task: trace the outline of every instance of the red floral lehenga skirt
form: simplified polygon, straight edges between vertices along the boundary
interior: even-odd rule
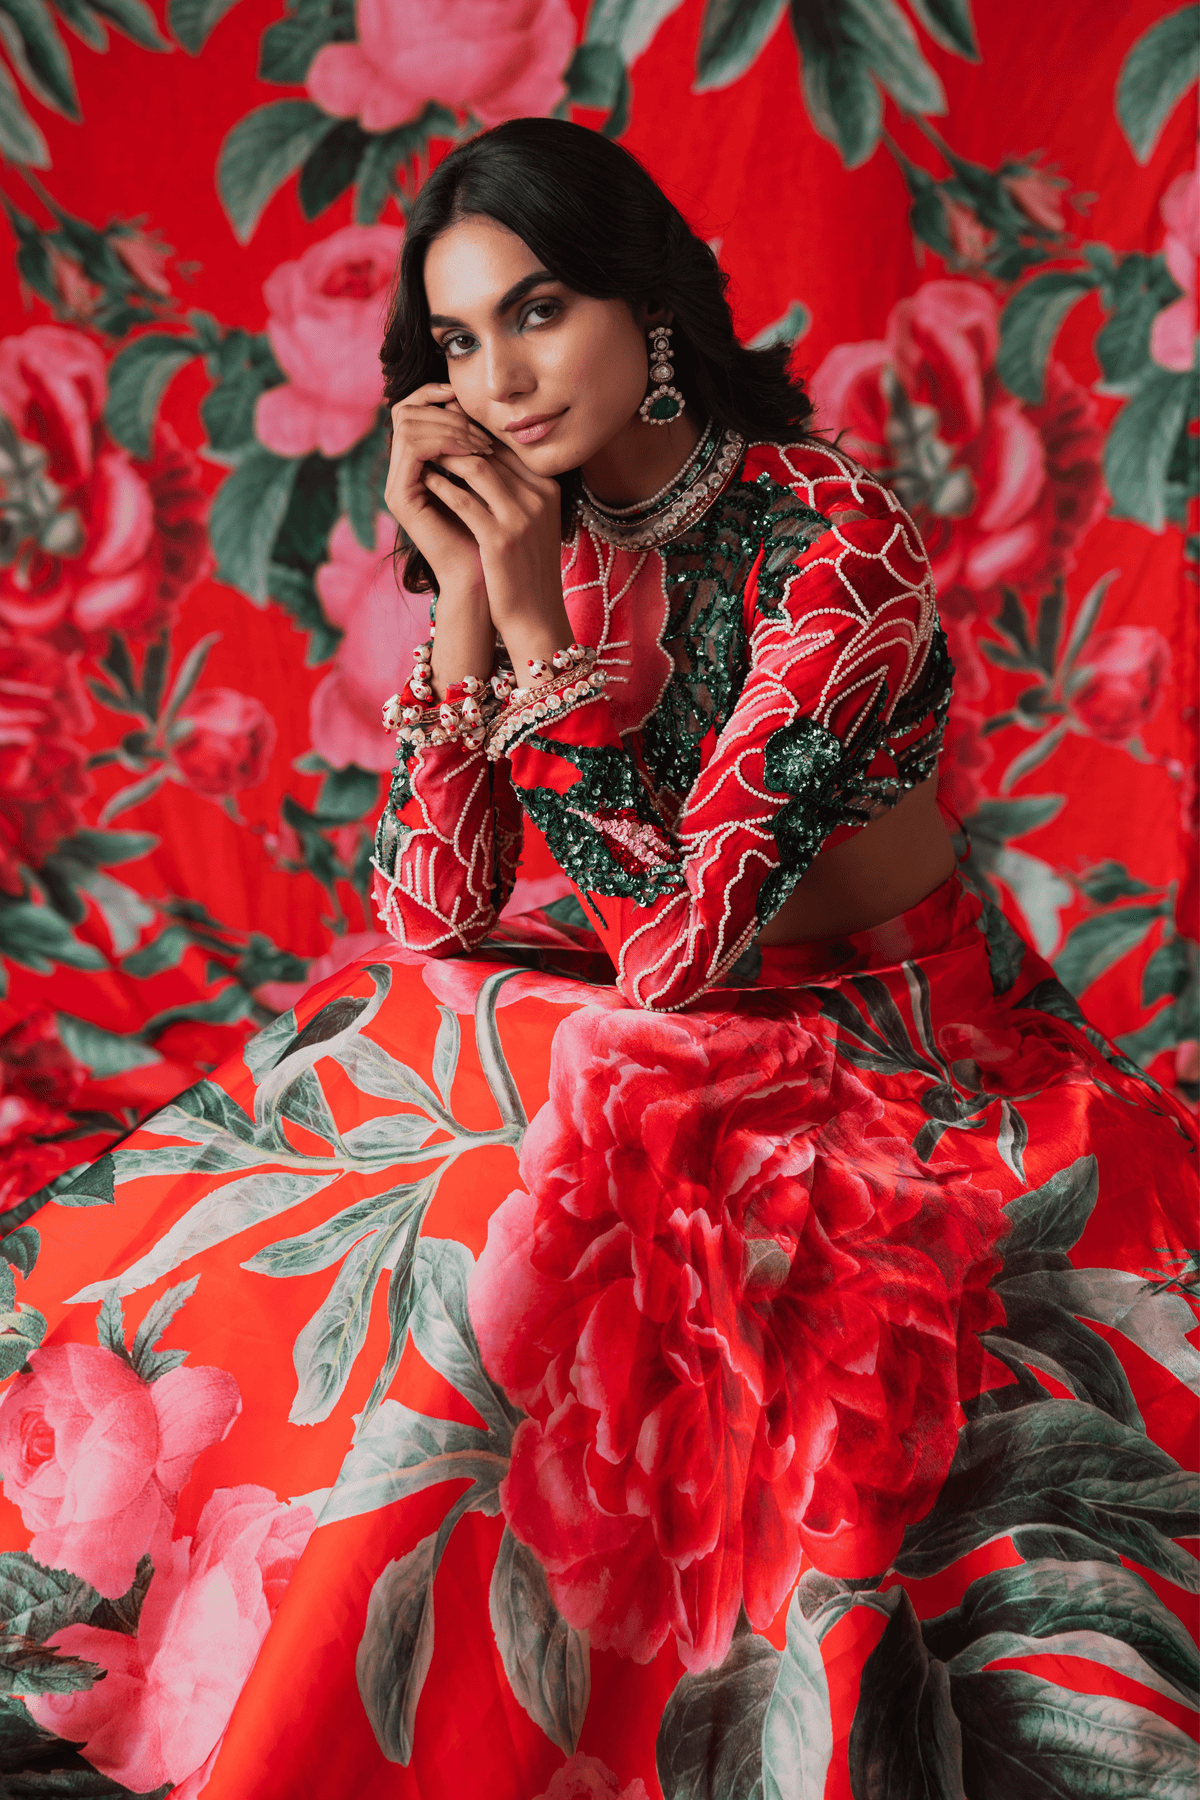
[[[392,948],[330,979],[3,1241],[10,1292],[0,1424],[5,1638],[0,1767],[11,1794],[200,1794],[212,1799],[751,1800],[1192,1796],[1196,1773],[1196,1144],[1188,1116],[1091,1030],[1045,964],[956,875],[903,918],[840,942],[764,952],[760,969],[672,1015],[625,1008],[588,931],[538,913],[475,958],[429,962]]]

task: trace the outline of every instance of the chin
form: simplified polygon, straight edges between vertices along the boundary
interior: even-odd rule
[[[514,446],[516,453],[532,472],[545,477],[563,475],[578,468],[592,452],[569,444],[546,443],[527,446]]]

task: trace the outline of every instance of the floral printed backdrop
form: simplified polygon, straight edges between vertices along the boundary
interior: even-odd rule
[[[377,355],[382,308],[414,192],[455,140],[507,116],[555,112],[617,136],[644,160],[723,259],[745,337],[786,336],[827,426],[898,489],[926,532],[958,672],[943,786],[970,830],[973,869],[1103,1029],[1153,1073],[1195,1095],[1197,732],[1194,508],[1200,458],[1194,352],[1200,201],[1195,166],[1198,6],[1058,0],[597,0],[111,0],[0,0],[0,191],[7,225],[0,360],[0,956],[0,1206],[10,1207],[108,1145],[369,941],[368,846],[391,748],[378,719],[421,629],[424,605],[394,588],[381,492],[387,451]],[[547,898],[554,877],[544,849],[529,848],[517,905]]]

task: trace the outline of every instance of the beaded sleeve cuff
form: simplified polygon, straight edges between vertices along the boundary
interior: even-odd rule
[[[574,643],[568,651],[557,652],[554,659],[555,671],[552,677],[531,688],[497,688],[507,703],[491,728],[487,740],[487,755],[493,762],[505,754],[528,733],[541,728],[598,696],[605,683],[604,673],[595,667],[596,652]]]
[[[459,741],[468,749],[481,749],[489,727],[504,701],[488,692],[488,683],[473,675],[451,685],[440,702],[434,698],[430,668],[432,641],[414,647],[414,671],[404,691],[390,697],[383,707],[383,729],[395,732],[398,743],[414,749]]]

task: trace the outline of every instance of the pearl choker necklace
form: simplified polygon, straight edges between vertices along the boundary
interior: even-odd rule
[[[624,507],[606,506],[584,483],[577,511],[587,529],[602,541],[622,549],[645,549],[663,544],[694,524],[728,483],[745,448],[745,440],[732,428],[716,434],[710,420],[692,452],[670,481],[649,498]]]

